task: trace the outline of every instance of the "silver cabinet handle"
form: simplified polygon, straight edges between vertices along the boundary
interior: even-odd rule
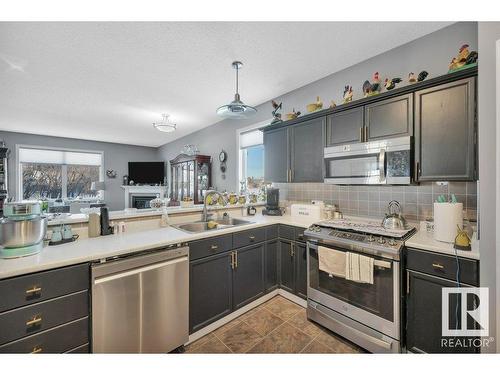
[[[359,132],[359,142],[363,142],[363,127],[360,127]]]
[[[235,251],[235,268],[238,268],[238,253],[239,252]]]
[[[445,268],[442,264],[438,263],[432,263],[432,267],[435,269],[443,270]]]
[[[218,245],[211,245],[210,249],[213,250],[217,250],[218,249]]]
[[[230,254],[230,256],[231,262],[230,260],[231,269],[234,269],[235,267],[235,255],[234,257],[235,252],[233,250]]]
[[[249,235],[249,240],[253,242],[255,240],[255,236],[251,235],[250,237]]]

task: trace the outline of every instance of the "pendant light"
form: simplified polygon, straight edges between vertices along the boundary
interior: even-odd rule
[[[222,106],[217,109],[217,114],[222,117],[228,118],[239,119],[244,119],[249,117],[253,115],[257,112],[256,108],[249,106],[245,104],[240,100],[240,96],[238,92],[238,71],[243,67],[243,63],[239,61],[233,61],[232,66],[236,71],[236,91],[234,99],[231,103]]]
[[[153,123],[153,126],[158,130],[164,132],[172,132],[176,130],[176,124],[171,122],[169,119],[169,115],[167,114],[162,114],[162,121]]]

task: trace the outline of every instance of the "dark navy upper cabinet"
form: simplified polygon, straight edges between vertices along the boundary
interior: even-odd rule
[[[415,95],[415,154],[417,177],[417,181],[450,180],[474,180],[476,176],[475,166],[476,156],[476,139],[475,92],[475,78],[473,77],[417,91]]]
[[[265,163],[264,164],[264,176],[266,181],[279,182],[289,182],[289,157],[288,136],[288,132],[286,128],[264,132],[263,138],[264,142]]]
[[[325,117],[322,117],[301,123],[290,128],[290,148],[291,152],[290,163],[291,166],[290,177],[291,182],[323,182],[324,176],[323,167],[324,165],[323,156],[325,124],[326,122]]]
[[[264,259],[264,253],[265,245],[262,243],[235,250],[235,256],[233,274],[233,308],[237,309],[264,295],[265,290]]]
[[[326,140],[326,146],[336,146],[355,143],[363,141],[364,112],[362,106],[357,108],[351,109],[335,113],[327,117]]]
[[[413,94],[408,94],[393,98],[376,102],[365,106],[365,114],[364,121],[366,130],[365,133],[365,141],[369,141],[394,137],[409,136],[413,135]]]

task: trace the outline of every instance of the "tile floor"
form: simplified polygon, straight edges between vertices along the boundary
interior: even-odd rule
[[[196,341],[186,347],[186,353],[206,354],[211,353],[360,353],[365,351],[355,345],[345,340],[313,322],[306,320],[306,309],[280,296],[277,296],[260,305]]]

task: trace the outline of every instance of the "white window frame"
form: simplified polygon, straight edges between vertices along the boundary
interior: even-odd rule
[[[236,187],[235,191],[240,192],[240,182],[245,174],[243,172],[244,167],[245,169],[246,163],[244,153],[241,152],[240,145],[240,138],[241,134],[267,126],[271,123],[272,119],[268,119],[252,125],[238,129],[237,128],[236,135],[236,140],[238,159],[238,171],[237,176]],[[265,146],[264,151],[265,153]],[[265,164],[265,159],[264,162]]]
[[[101,164],[99,174],[100,181],[104,181],[104,151],[68,148],[59,147],[43,146],[20,144],[16,144],[16,165],[15,170],[16,190],[17,200],[23,200],[23,189],[21,168],[21,164],[19,156],[20,149],[24,148],[57,151],[61,151],[98,154],[101,156]],[[62,183],[61,199],[66,200],[68,199],[67,195],[67,164],[62,164],[62,173],[61,175],[62,181],[66,181],[66,183]],[[102,201],[104,199],[104,195],[102,191],[99,191],[99,197]]]

